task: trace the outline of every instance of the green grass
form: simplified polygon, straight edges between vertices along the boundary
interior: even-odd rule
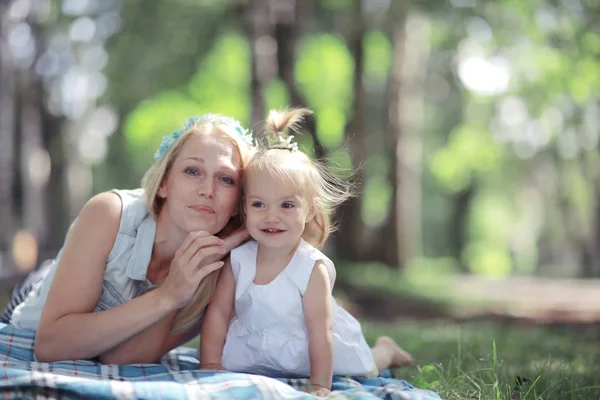
[[[364,323],[363,327],[368,340],[372,344],[376,337],[383,334],[394,337],[403,347],[412,353],[416,360],[416,366],[394,370],[393,374],[397,378],[406,380],[419,387],[436,391],[445,399],[536,400],[559,400],[600,399],[600,347],[594,335],[587,335],[580,332],[560,333],[538,327],[522,328],[504,325],[483,323],[457,324],[450,322],[407,322],[390,326]]]

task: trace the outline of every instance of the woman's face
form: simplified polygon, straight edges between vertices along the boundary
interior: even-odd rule
[[[193,231],[206,231],[214,235],[222,230],[232,216],[238,214],[238,205],[242,167],[241,159],[238,151],[233,144],[226,138],[217,134],[209,135],[190,135],[182,146],[179,154],[173,163],[158,192],[159,196],[165,199],[160,213],[168,213],[168,217],[174,225],[183,230],[186,234]]]

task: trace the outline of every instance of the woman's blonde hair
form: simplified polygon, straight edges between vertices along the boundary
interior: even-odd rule
[[[301,189],[311,211],[313,218],[306,223],[302,237],[306,241],[316,247],[321,247],[336,227],[332,223],[332,216],[336,208],[348,199],[353,196],[353,186],[348,179],[343,179],[335,174],[321,161],[311,160],[304,152],[297,150],[297,145],[290,141],[286,131],[297,131],[299,123],[312,112],[306,108],[296,108],[283,110],[271,110],[266,121],[266,136],[273,138],[279,138],[279,142],[270,138],[269,145],[263,145],[249,161],[244,171],[244,187],[250,174],[256,171],[265,172],[286,183],[291,184]],[[242,207],[242,218],[246,218]]]
[[[145,193],[146,208],[150,214],[156,218],[161,210],[165,200],[158,195],[160,187],[188,138],[193,135],[210,136],[220,136],[230,141],[239,154],[241,162],[241,168],[244,169],[252,153],[252,147],[247,140],[249,133],[240,131],[241,127],[236,121],[230,118],[218,116],[211,116],[210,120],[200,117],[187,123],[184,130],[170,137],[168,147],[163,145],[157,154],[157,160],[146,172],[142,178],[141,185]],[[177,312],[172,330],[173,333],[180,332],[191,326],[202,318],[205,310],[214,292],[219,275],[219,269],[206,276],[201,282],[191,300]],[[233,217],[225,228],[233,228],[231,224],[239,224],[239,219]]]

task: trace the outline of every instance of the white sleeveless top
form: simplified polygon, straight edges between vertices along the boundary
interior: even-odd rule
[[[156,222],[146,209],[143,188],[133,190],[113,190],[120,198],[122,202],[122,213],[118,233],[112,249],[107,259],[101,296],[94,310],[99,311],[106,310],[126,302],[154,288],[146,278],[147,269],[151,257],[156,228]],[[44,305],[63,250],[61,249],[52,264],[46,278],[33,288],[26,299],[16,307],[12,315],[10,323],[18,328],[36,332]]]
[[[222,363],[224,368],[231,371],[252,373],[277,377],[310,377],[309,345],[302,303],[302,298],[305,292],[316,261],[322,261],[328,270],[332,287],[335,280],[335,269],[331,260],[318,250],[303,240],[286,268],[270,283],[263,285],[253,284],[256,273],[257,242],[250,241],[233,250],[231,254],[232,271],[236,281],[235,296],[235,315],[230,323],[223,350]],[[332,295],[334,375],[350,375],[355,376],[377,374],[371,351],[364,338],[359,322],[336,303]]]

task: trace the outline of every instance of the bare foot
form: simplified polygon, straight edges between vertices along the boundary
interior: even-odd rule
[[[412,364],[414,360],[412,356],[407,352],[400,347],[391,337],[386,336],[382,336],[376,340],[375,347],[381,346],[387,348],[392,355],[392,366],[407,366]]]

